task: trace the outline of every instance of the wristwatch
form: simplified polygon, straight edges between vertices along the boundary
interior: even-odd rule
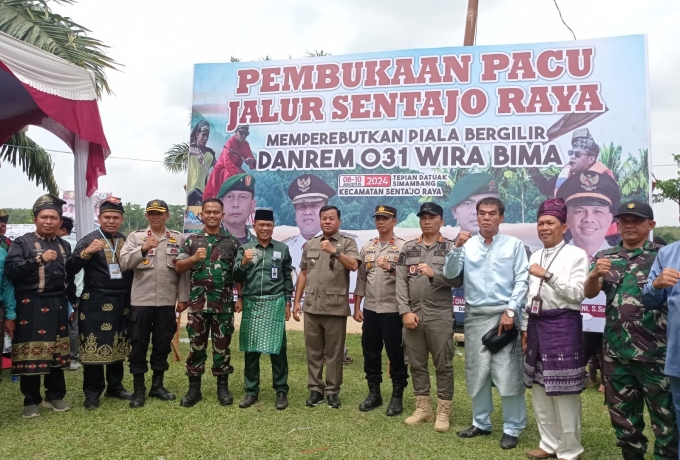
[[[338,259],[341,254],[340,250],[336,250],[334,254],[333,255],[336,259],[337,257]]]
[[[510,318],[514,318],[515,314],[515,311],[510,309],[509,309],[505,311],[506,315]]]
[[[390,268],[386,271],[390,274],[394,273],[396,269],[394,265],[390,264]]]
[[[543,279],[546,283],[547,282],[553,277],[553,274],[550,272],[546,271],[543,277]]]

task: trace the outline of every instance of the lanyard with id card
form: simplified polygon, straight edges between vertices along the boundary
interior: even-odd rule
[[[110,279],[114,280],[123,278],[121,269],[119,264],[116,258],[118,243],[119,241],[116,237],[115,242],[115,247],[112,248],[110,242],[99,228],[100,233],[104,239],[108,247],[112,252],[112,263],[108,264]]]
[[[279,251],[274,251],[272,256],[271,259],[271,279],[273,280],[278,279],[278,272],[280,267],[278,266],[281,260],[281,252]]]
[[[543,277],[540,282],[538,290],[536,295],[532,298],[530,307],[529,314],[533,316],[540,316],[542,311],[542,299],[540,294],[544,281],[545,281]],[[550,267],[554,261],[557,257],[559,253],[567,244],[563,244],[557,251],[544,271],[548,272]],[[545,252],[545,248],[543,251]]]

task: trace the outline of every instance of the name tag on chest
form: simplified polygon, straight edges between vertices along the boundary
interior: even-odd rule
[[[110,279],[121,279],[123,278],[121,268],[120,270],[120,265],[116,263],[111,263],[113,264],[108,264],[109,269]]]

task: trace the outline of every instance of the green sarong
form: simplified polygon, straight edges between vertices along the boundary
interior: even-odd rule
[[[239,336],[240,352],[256,352],[276,355],[280,353],[285,327],[285,299],[283,294],[279,295],[257,296],[243,297],[243,310]]]

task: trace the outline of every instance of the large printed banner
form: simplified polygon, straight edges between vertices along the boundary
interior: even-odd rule
[[[375,207],[384,203],[397,208],[399,225],[395,233],[408,240],[420,235],[417,209],[423,201],[434,201],[445,208],[444,236],[454,239],[460,230],[479,232],[474,204],[485,196],[499,196],[506,204],[505,222],[500,231],[523,239],[529,253],[542,249],[535,228],[537,206],[547,197],[564,197],[569,209],[567,242],[583,248],[590,256],[620,241],[612,213],[623,199],[650,200],[646,37],[639,35],[593,40],[506,46],[426,49],[271,61],[195,65],[185,231],[190,232],[201,229],[200,201],[213,196],[225,202],[224,228],[244,242],[253,237],[250,228],[255,207],[274,208],[277,226],[274,237],[288,244],[297,267],[305,241],[320,233],[318,210],[329,202],[342,210],[342,230],[353,235],[360,246],[376,235],[372,217]],[[584,329],[602,331],[604,296],[583,302]],[[461,313],[464,306],[462,290],[455,290],[454,309]]]

